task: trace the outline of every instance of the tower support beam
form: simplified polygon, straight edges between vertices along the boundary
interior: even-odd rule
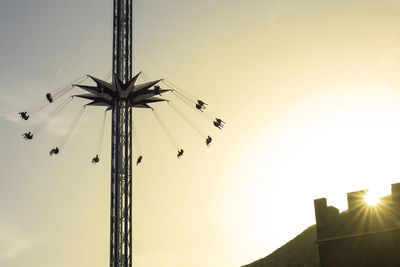
[[[112,126],[111,189],[110,233],[110,267],[132,267],[132,122],[132,113],[131,106],[128,99],[120,98],[116,98],[113,103],[112,108]],[[132,0],[114,0],[113,29],[113,72],[124,84],[132,78]]]

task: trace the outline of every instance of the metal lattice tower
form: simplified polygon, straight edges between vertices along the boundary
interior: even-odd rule
[[[106,106],[108,110],[112,110],[111,143],[111,205],[110,212],[110,267],[132,267],[132,261],[132,107],[154,109],[147,104],[166,100],[157,96],[169,91],[153,87],[162,80],[153,81],[141,84],[136,84],[140,73],[132,78],[132,0],[114,0],[113,31],[113,78],[111,83],[89,76],[95,82],[97,86],[89,86],[77,84],[74,85],[90,93],[75,96],[88,99],[93,101],[84,106]]]
[[[112,107],[111,176],[110,235],[110,267],[128,267],[132,266],[132,110],[126,98],[115,98]],[[124,83],[128,82],[132,77],[132,0],[114,0],[113,25],[113,73]]]
[[[203,112],[207,104],[200,100],[195,102],[177,89],[162,89],[158,84],[162,79],[136,84],[141,72],[132,77],[132,0],[113,0],[113,52],[112,83],[87,75],[83,76],[65,86],[46,94],[47,102],[52,103],[60,97],[76,86],[86,91],[86,93],[73,96],[65,100],[53,112],[50,117],[29,132],[23,134],[24,139],[29,140],[72,100],[74,96],[92,101],[84,106],[97,106],[106,107],[106,111],[112,111],[111,139],[111,186],[110,221],[110,267],[132,267],[133,258],[132,239],[133,228],[132,223],[132,133],[132,108],[138,108],[151,109],[165,131],[170,135],[154,109],[149,104],[166,101],[188,122],[203,136],[203,135],[176,106],[160,96],[167,92],[172,92],[185,103]],[[73,122],[61,144],[50,151],[50,156],[58,154],[68,138],[83,112],[84,107]],[[225,122],[215,117],[214,126],[221,130]],[[79,84],[89,78],[97,85],[93,86]],[[23,120],[28,120],[30,116],[27,111],[19,113]],[[30,109],[29,114],[36,112],[44,106],[40,106]],[[209,135],[205,140],[208,147],[212,139]],[[184,151],[180,147],[177,157],[182,156]],[[97,154],[92,163],[100,162]],[[140,163],[142,156],[140,156],[136,164]]]

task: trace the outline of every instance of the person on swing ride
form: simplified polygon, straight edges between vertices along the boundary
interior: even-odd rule
[[[161,95],[160,91],[161,89],[161,87],[157,85],[155,85],[153,91],[154,94],[157,95]]]
[[[33,139],[33,134],[30,132],[29,132],[22,134],[22,135],[25,140],[29,140]]]
[[[183,155],[184,151],[185,150],[181,149],[178,151],[177,157],[178,159]]]
[[[28,116],[26,111],[22,112],[19,112],[21,119],[26,120],[30,119],[29,118],[29,114]]]
[[[58,154],[59,153],[59,149],[60,148],[56,147],[52,149],[51,149],[50,153],[49,153],[51,157],[53,154]]]
[[[209,136],[208,136],[205,143],[207,143],[205,144],[209,147],[212,141],[212,138]]]
[[[218,118],[216,118],[215,121],[213,121],[214,126],[220,129],[222,129],[225,123],[225,122]]]
[[[205,105],[207,105],[207,103],[206,103],[201,100],[197,100],[196,107],[197,109],[203,112],[204,108],[205,110]]]
[[[92,159],[92,163],[95,164],[99,162],[100,160],[98,154],[96,154],[96,156]]]
[[[142,156],[139,156],[137,159],[136,165],[139,165],[141,162],[143,158]]]
[[[51,104],[54,100],[52,96],[51,93],[47,93],[46,96],[47,99]]]

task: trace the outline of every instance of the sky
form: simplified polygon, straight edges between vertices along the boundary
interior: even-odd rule
[[[150,111],[134,110],[134,122],[143,158],[143,163],[134,169],[134,267],[219,267],[240,266],[266,256],[315,223],[313,199],[327,197],[328,204],[346,210],[346,192],[368,189],[378,191],[383,195],[390,194],[390,184],[400,182],[400,17],[400,2],[395,0],[252,0],[186,1],[170,0],[136,0],[134,4],[134,72],[142,71],[152,79],[165,78],[208,104],[207,110],[227,122],[222,132],[171,95],[171,98],[205,132],[213,137],[213,144],[207,149],[201,136],[163,103],[154,106],[186,153],[177,161],[175,148]],[[96,152],[103,112],[102,108],[88,108],[58,157],[49,157],[48,151],[62,139],[84,100],[75,100],[29,142],[23,140],[21,134],[43,121],[55,106],[50,106],[24,122],[16,114],[42,101],[46,93],[85,74],[103,78],[111,69],[112,37],[112,0],[2,0],[0,4],[0,169],[0,267],[53,266],[66,267],[109,266],[110,119],[108,115],[100,163],[94,167],[90,161]]]

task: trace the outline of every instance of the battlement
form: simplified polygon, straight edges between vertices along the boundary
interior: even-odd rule
[[[321,267],[332,266],[400,266],[400,256],[397,255],[400,248],[400,183],[392,184],[392,194],[388,196],[381,198],[379,203],[375,206],[371,206],[366,203],[365,198],[368,190],[355,191],[347,194],[348,209],[340,214],[338,209],[332,206],[327,206],[327,202],[326,198],[314,199],[317,233]],[[362,258],[358,255],[364,255]]]
[[[398,184],[392,184],[392,200],[396,203],[398,204],[396,205],[400,205],[400,183],[396,183]]]
[[[348,207],[349,210],[362,207],[364,205],[366,205],[365,198],[365,197],[368,192],[368,190],[360,190],[362,191],[358,191],[347,193],[347,197]]]

